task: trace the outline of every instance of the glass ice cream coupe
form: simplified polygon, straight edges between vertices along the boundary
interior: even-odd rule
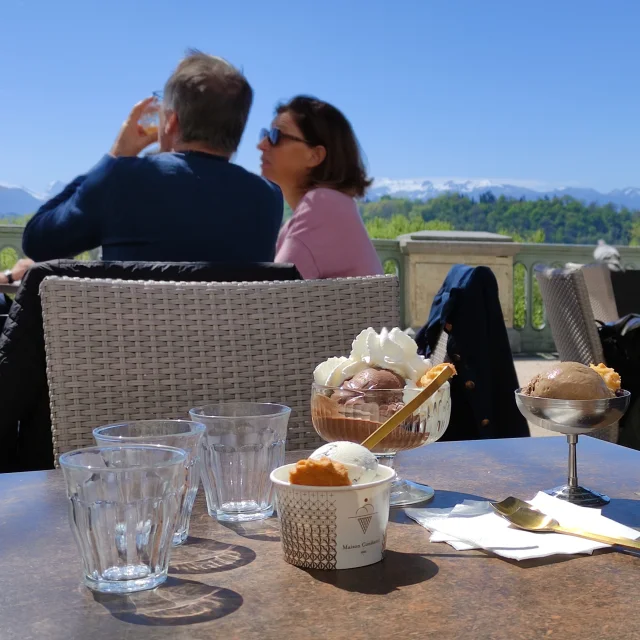
[[[615,397],[590,400],[567,400],[538,397],[524,394],[520,388],[515,393],[518,408],[527,420],[540,427],[566,435],[569,446],[568,473],[568,484],[547,490],[546,493],[575,504],[590,507],[600,507],[609,503],[610,497],[578,485],[577,468],[576,448],[579,435],[592,433],[597,430],[610,426],[621,419],[629,405],[630,393],[623,390],[617,391]]]
[[[311,409],[313,426],[319,435],[327,442],[346,441],[361,443],[421,389],[363,389],[355,390],[322,385],[314,383],[312,387]],[[413,414],[372,449],[381,464],[394,468],[395,455],[399,452],[427,445],[437,441],[444,433],[449,423],[451,409],[450,384],[446,383]],[[405,506],[430,500],[435,494],[431,487],[397,477],[391,488],[391,506]]]

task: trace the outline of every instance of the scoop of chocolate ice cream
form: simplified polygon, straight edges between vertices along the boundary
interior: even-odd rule
[[[386,390],[395,389],[403,389],[405,385],[405,380],[400,376],[394,372],[389,370],[376,368],[368,368],[363,370],[348,380],[343,383],[342,388],[352,390],[371,390],[382,389]]]
[[[548,371],[537,375],[521,391],[526,395],[544,398],[571,400],[588,400],[609,398],[615,395],[609,389],[601,376],[591,368],[577,362],[563,362],[557,364]]]
[[[378,404],[388,404],[401,402],[405,383],[405,379],[390,370],[375,368],[366,368],[341,385],[341,390],[334,393],[332,398],[342,404],[357,404],[367,402],[374,402]],[[351,392],[367,391],[366,400],[358,393]]]

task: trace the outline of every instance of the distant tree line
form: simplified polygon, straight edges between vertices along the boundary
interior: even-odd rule
[[[516,241],[579,244],[595,244],[600,238],[613,245],[623,245],[640,246],[640,210],[631,210],[611,204],[585,204],[569,196],[530,200],[510,198],[504,196],[496,197],[490,192],[486,192],[476,199],[455,193],[444,194],[425,202],[386,196],[374,202],[361,201],[358,206],[370,236],[374,238],[395,238],[399,235],[422,230],[441,230],[486,231],[511,235]],[[5,217],[2,222],[25,225],[31,215]],[[288,219],[292,212],[285,203],[284,220]]]
[[[34,214],[25,214],[23,215],[3,215],[0,221],[3,224],[13,224],[18,225],[25,226],[29,220]]]
[[[569,196],[530,200],[510,198],[503,196],[497,198],[490,192],[485,192],[478,200],[455,193],[443,194],[426,202],[386,197],[374,202],[360,202],[359,207],[370,236],[376,238],[394,238],[398,235],[423,230],[447,230],[484,231],[510,234],[518,241],[579,244],[595,244],[599,238],[613,245],[640,245],[640,212],[618,207],[612,204],[600,205],[594,203],[585,204]]]

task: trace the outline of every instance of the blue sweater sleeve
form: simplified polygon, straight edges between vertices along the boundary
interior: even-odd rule
[[[118,159],[107,155],[88,173],[75,179],[59,194],[44,204],[27,224],[23,236],[23,250],[26,255],[37,261],[71,257],[100,246],[101,242],[101,215],[104,198],[109,189],[107,183]]]

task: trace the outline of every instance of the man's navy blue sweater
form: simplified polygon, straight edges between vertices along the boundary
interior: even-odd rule
[[[27,225],[23,237],[23,249],[26,255],[37,261],[71,257],[101,246],[103,261],[235,262],[273,262],[277,237],[283,214],[283,197],[278,187],[221,157],[201,152],[155,154],[140,158],[106,156],[88,173],[75,179],[58,195],[42,206]]]

